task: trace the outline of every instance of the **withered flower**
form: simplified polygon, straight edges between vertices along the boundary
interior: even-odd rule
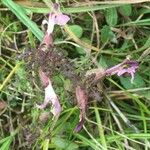
[[[42,109],[43,109],[50,103],[52,104],[52,108],[51,112],[53,113],[54,117],[57,116],[59,116],[61,111],[61,107],[57,96],[53,88],[50,80],[45,73],[41,70],[39,70],[39,72],[40,78],[42,83],[45,88],[45,95],[44,102],[40,105],[36,105],[37,108]]]
[[[81,130],[85,120],[87,105],[88,97],[86,91],[79,86],[77,86],[76,89],[76,93],[77,103],[80,110],[80,113],[79,122],[75,129],[74,130],[75,132],[79,132]]]
[[[47,24],[47,30],[45,34],[42,42],[41,43],[39,47],[39,50],[44,51],[50,47],[53,47],[53,42],[52,33],[54,29],[54,25],[64,25],[71,19],[66,15],[62,14],[59,10],[59,5],[55,3],[53,6],[53,10],[49,15],[48,21],[44,20],[43,23],[43,24]],[[36,105],[38,109],[43,109],[50,103],[52,104],[52,108],[51,112],[53,113],[54,117],[59,116],[61,111],[61,107],[57,96],[52,86],[52,85],[51,81],[48,75],[44,72],[42,66],[39,70],[39,74],[42,84],[44,87],[45,91],[45,95],[44,102],[40,105]],[[43,46],[46,45],[46,48]]]

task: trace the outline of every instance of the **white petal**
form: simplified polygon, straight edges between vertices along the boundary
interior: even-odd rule
[[[53,31],[54,29],[55,21],[53,19],[49,19],[48,24],[48,29],[47,30],[49,36]]]
[[[44,19],[42,22],[42,25],[48,24],[48,21]]]
[[[57,97],[56,93],[55,93],[50,81],[49,80],[49,84],[45,89],[45,101],[50,102],[51,100],[52,104],[54,104],[56,99],[57,99]]]

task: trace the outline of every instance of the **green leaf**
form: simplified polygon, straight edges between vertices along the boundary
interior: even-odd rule
[[[105,57],[101,55],[99,61],[100,66],[105,69],[109,67],[108,66],[106,62],[106,58]]]
[[[111,30],[109,26],[106,25],[102,27],[104,28],[101,29],[101,41],[104,43],[108,42],[111,38],[112,39],[114,34]]]
[[[76,51],[80,54],[83,55],[81,54],[86,54],[86,53],[84,49],[85,48],[80,47],[76,47]],[[80,39],[82,40],[81,41],[85,42],[89,44],[91,44],[91,42],[88,38],[84,37]]]
[[[70,30],[79,38],[81,38],[82,34],[83,34],[83,30],[81,26],[77,25],[69,25]]]
[[[120,12],[125,16],[130,16],[132,13],[132,8],[130,4],[126,5],[124,5],[119,8]]]
[[[137,72],[133,81],[133,83],[131,83],[131,77],[119,77],[121,82],[121,83],[125,89],[131,89],[143,87],[145,86],[145,83],[142,77],[141,77]]]
[[[107,24],[112,27],[116,25],[118,20],[118,16],[116,8],[110,8],[106,10],[106,12],[105,16]]]
[[[61,137],[54,137],[52,140],[52,141],[55,145],[56,147],[61,149],[68,150],[73,150],[78,149],[78,145],[68,140],[60,138]]]

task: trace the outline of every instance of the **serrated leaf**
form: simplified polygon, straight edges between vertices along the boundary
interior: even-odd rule
[[[130,4],[126,5],[124,5],[119,8],[120,12],[125,16],[130,16],[132,12],[132,8]]]
[[[104,28],[101,29],[101,41],[104,43],[108,42],[109,40],[113,38],[113,34],[114,34],[111,30],[109,26],[106,25],[102,27]]]
[[[131,89],[143,87],[145,86],[145,83],[142,77],[141,77],[137,72],[133,81],[133,83],[131,83],[131,77],[130,76],[128,77],[119,77],[121,82],[121,83],[125,89]]]
[[[77,25],[70,25],[68,26],[73,33],[79,38],[81,38],[82,34],[83,34],[83,30],[81,26]]]
[[[116,25],[118,20],[118,16],[116,8],[110,8],[106,10],[106,12],[105,16],[107,24],[112,27]]]

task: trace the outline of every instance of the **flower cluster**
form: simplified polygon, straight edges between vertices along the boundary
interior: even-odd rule
[[[45,95],[44,102],[40,105],[36,105],[38,109],[43,109],[50,103],[52,104],[52,108],[51,111],[53,114],[53,116],[58,118],[62,109],[57,96],[54,89],[53,88],[52,83],[49,77],[42,69],[42,66],[39,70],[39,74],[42,84],[44,87],[45,91]],[[134,75],[139,66],[138,62],[127,59],[121,63],[105,70],[103,69],[93,69],[94,72],[92,72],[92,74],[94,73],[95,75],[95,80],[94,78],[93,82],[97,82],[100,79],[106,76],[109,76],[117,74],[119,76],[126,74],[130,74],[131,76],[131,83],[133,83],[134,77]],[[54,28],[55,25],[59,25],[62,26],[66,24],[70,19],[67,15],[62,14],[59,10],[59,5],[54,3],[53,10],[51,13],[49,13],[48,21],[44,20],[43,23],[43,24],[47,24],[47,30],[44,37],[42,42],[41,45],[45,44],[47,48],[52,47],[53,47],[53,40],[52,35]],[[84,123],[86,112],[88,100],[88,94],[84,87],[82,87],[79,85],[78,84],[75,88],[76,97],[78,106],[80,110],[80,113],[79,122],[74,131],[76,132],[80,131]],[[89,74],[88,71],[85,77],[85,78],[90,75]],[[44,51],[41,47],[39,48]]]

